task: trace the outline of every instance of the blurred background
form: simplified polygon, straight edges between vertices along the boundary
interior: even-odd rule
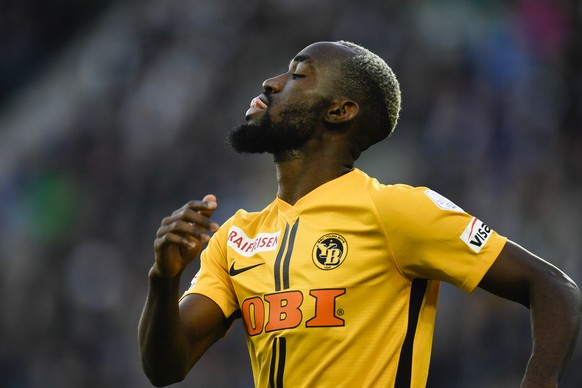
[[[362,44],[386,59],[400,79],[403,95],[402,117],[394,136],[364,153],[357,166],[384,182],[430,186],[497,230],[566,271],[578,284],[582,284],[582,9],[578,2],[563,0],[435,0],[431,1],[297,0],[164,0],[52,0],[2,0],[0,6],[0,386],[13,388],[46,387],[150,387],[139,365],[136,330],[147,287],[147,272],[152,262],[154,234],[162,218],[187,201],[215,192],[221,205],[214,218],[221,223],[240,207],[259,211],[274,198],[277,186],[270,156],[237,156],[225,142],[225,134],[242,120],[251,98],[259,93],[262,80],[285,71],[292,56],[313,41],[345,39]],[[470,296],[446,284],[441,293],[429,387],[517,387],[531,349],[528,310],[479,291]],[[252,387],[250,366],[240,321],[176,387]],[[582,347],[579,343],[562,383],[564,387],[582,387]],[[184,278],[184,290],[197,269],[195,264]]]

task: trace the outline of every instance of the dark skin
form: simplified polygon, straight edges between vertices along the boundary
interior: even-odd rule
[[[211,218],[218,205],[216,196],[209,194],[200,201],[192,201],[163,220],[155,240],[155,261],[149,273],[149,290],[139,326],[139,342],[144,370],[154,385],[163,386],[182,380],[207,349],[226,333],[228,323],[220,308],[210,298],[195,294],[187,296],[178,304],[180,276],[185,268],[198,257],[211,232],[217,231],[218,226]],[[317,187],[350,171],[360,152],[358,148],[359,108],[357,102],[331,94],[334,69],[332,60],[354,55],[350,49],[326,41],[307,46],[290,64],[289,71],[262,83],[264,90],[271,95],[269,109],[275,123],[279,107],[298,101],[324,96],[333,98],[306,144],[300,149],[283,152],[275,156],[279,198],[292,204]],[[574,282],[557,268],[509,240],[495,262],[478,286],[503,298],[522,304],[530,310],[533,346],[521,387],[557,387],[559,378],[573,350],[580,322],[582,307],[580,292]],[[266,107],[247,111],[247,121],[259,120]],[[342,131],[329,130],[335,125],[341,125]]]

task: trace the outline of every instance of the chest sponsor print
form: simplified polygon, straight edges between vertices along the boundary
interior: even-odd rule
[[[259,252],[275,251],[277,248],[281,231],[279,231],[272,233],[258,233],[255,237],[251,238],[246,235],[243,230],[233,225],[229,230],[228,234],[227,245],[241,255],[246,257],[250,257]]]

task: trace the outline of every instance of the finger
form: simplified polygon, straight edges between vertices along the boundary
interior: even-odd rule
[[[161,237],[167,234],[176,234],[188,238],[194,238],[199,240],[203,242],[208,242],[210,238],[209,234],[204,233],[205,229],[192,224],[183,220],[178,220],[176,221],[165,225],[161,225],[156,234],[157,237]]]
[[[202,204],[206,206],[202,209],[200,209],[197,211],[207,217],[211,217],[218,206],[217,199],[214,194],[206,194],[202,200]],[[218,223],[211,221],[211,224],[206,227],[213,232],[217,231],[220,225]]]
[[[158,237],[164,234],[173,232],[185,235],[192,235],[204,242],[206,242],[211,238],[206,232],[208,230],[215,233],[219,226],[206,217],[194,211],[188,209],[183,213],[177,214],[164,218],[155,235]]]
[[[194,210],[204,212],[208,212],[213,213],[216,209],[218,205],[216,198],[213,194],[207,194],[201,201],[195,200],[188,202],[185,206]]]
[[[195,212],[189,209],[184,213],[184,218],[190,222],[203,229],[203,231],[209,230],[212,232],[216,232],[219,228],[220,225],[214,221],[209,217],[213,214],[204,212]]]
[[[162,220],[161,225],[168,225],[181,220],[186,221],[207,229],[211,229],[211,225],[213,222],[209,218],[198,211],[193,210],[187,207],[185,207],[175,212],[170,216],[166,217]]]
[[[177,234],[171,233],[167,233],[155,239],[154,244],[154,248],[157,252],[161,252],[164,247],[170,245],[175,245],[182,246],[188,249],[193,249],[197,247],[200,243],[200,241],[193,239],[189,239],[183,236]]]
[[[214,212],[217,209],[218,205],[216,197],[214,194],[207,194],[202,200],[202,202],[206,204],[206,209],[202,209],[201,212],[207,216],[210,217]]]
[[[164,218],[161,224],[166,225],[176,222],[178,220],[186,220],[197,225],[214,232],[219,229],[219,224],[213,221],[209,218],[214,212],[217,207],[216,196],[209,194],[204,197],[202,201],[196,200],[190,201],[179,209],[175,210],[172,215]]]
[[[217,203],[213,195],[208,195],[204,198],[210,197],[211,201],[197,200],[192,200],[190,201],[180,208],[174,211],[172,214],[173,215],[183,212],[186,209],[191,209],[195,211],[209,211],[213,212],[217,207]]]
[[[208,194],[201,200],[204,202],[208,202],[206,203],[214,202],[212,203],[217,204],[217,200],[215,195],[213,194]]]

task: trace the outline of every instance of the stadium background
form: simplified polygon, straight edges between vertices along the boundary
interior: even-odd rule
[[[43,387],[149,387],[139,365],[135,331],[146,292],[146,273],[152,261],[152,239],[162,217],[188,200],[212,191],[220,199],[216,219],[223,222],[238,206],[257,211],[273,198],[276,188],[270,156],[236,156],[224,142],[225,132],[241,120],[251,98],[259,93],[262,79],[285,71],[289,59],[307,44],[319,40],[347,39],[365,45],[385,58],[398,74],[403,90],[403,113],[393,138],[368,150],[357,165],[384,181],[430,186],[514,240],[564,269],[582,285],[582,76],[581,6],[565,0],[443,1],[254,0],[78,1],[2,1],[0,8],[0,386],[14,388]],[[441,296],[429,387],[516,387],[529,353],[528,310],[477,291],[472,297],[446,285]],[[252,383],[240,322],[226,338],[213,348],[178,387],[249,387]],[[579,344],[563,380],[563,387],[582,386],[582,348]],[[184,288],[196,270],[194,266],[184,277]]]

